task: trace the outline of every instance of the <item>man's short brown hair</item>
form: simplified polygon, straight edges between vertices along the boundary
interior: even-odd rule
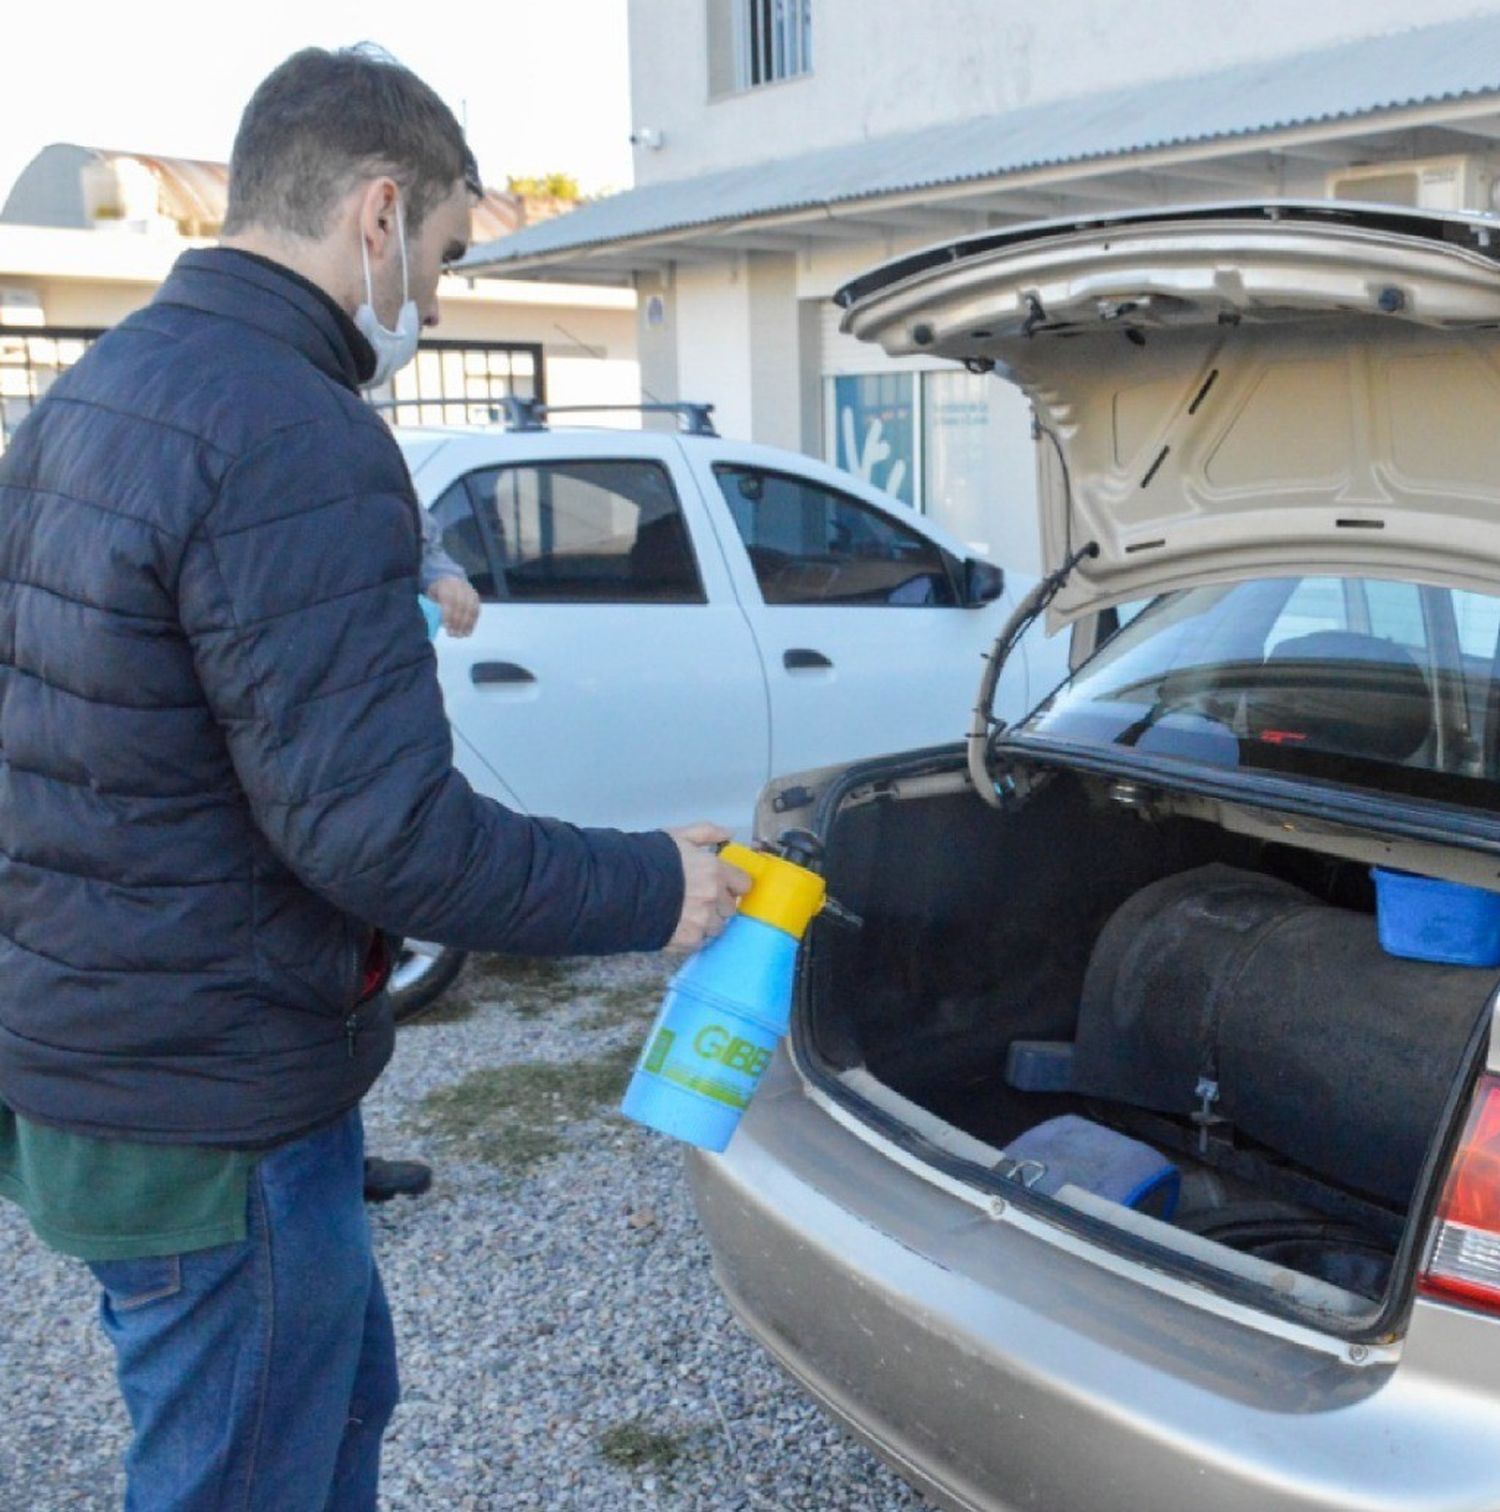
[[[436,93],[415,74],[375,48],[363,45],[335,51],[309,47],[289,57],[259,85],[243,113],[233,146],[224,233],[232,234],[253,226],[314,238],[324,235],[333,206],[357,181],[386,173],[401,187],[408,228],[415,232],[428,212],[461,182],[480,193],[478,170],[457,119]]]

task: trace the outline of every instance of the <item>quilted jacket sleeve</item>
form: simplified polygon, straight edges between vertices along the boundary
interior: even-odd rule
[[[451,740],[418,597],[419,522],[398,452],[383,426],[341,415],[282,430],[226,468],[214,505],[185,548],[178,585],[180,615],[209,702],[258,826],[276,853],[307,886],[351,914],[385,929],[470,949],[547,954],[660,948],[672,934],[681,908],[682,870],[675,844],[664,832],[629,834],[527,818],[475,793],[453,766]]]

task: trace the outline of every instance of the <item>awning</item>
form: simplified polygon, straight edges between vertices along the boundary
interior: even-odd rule
[[[1371,153],[1372,138],[1388,132],[1392,156],[1492,148],[1500,130],[1500,16],[1490,15],[1395,32],[1188,77],[1160,80],[681,179],[641,186],[474,248],[462,266],[468,273],[601,279],[652,266],[697,243],[719,249],[791,250],[773,230],[868,238],[870,224],[948,232],[994,223],[993,215],[1062,214],[1088,198],[1117,205],[1133,202],[1108,176],[1150,164],[1166,181],[1156,197],[1242,189],[1267,175],[1266,151],[1305,152],[1331,167]]]

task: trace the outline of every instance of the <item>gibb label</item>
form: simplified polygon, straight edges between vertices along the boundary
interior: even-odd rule
[[[685,1031],[662,1025],[653,1036],[642,1062],[642,1069],[734,1109],[744,1110],[771,1057],[772,1051],[721,1023],[711,1021]]]

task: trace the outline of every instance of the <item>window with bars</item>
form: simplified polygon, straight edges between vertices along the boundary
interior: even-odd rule
[[[388,392],[379,395],[382,410],[394,426],[482,424],[500,418],[501,402],[509,396],[545,400],[543,352],[539,344],[428,339],[421,342],[416,359],[394,376]]]
[[[0,453],[5,450],[16,430],[58,376],[77,361],[103,330],[96,328],[35,327],[24,329],[0,329]]]
[[[736,83],[741,90],[809,74],[812,68],[811,33],[811,0],[736,0]]]
[[[507,396],[545,400],[543,352],[539,344],[450,340],[423,340],[416,359],[396,375],[381,398],[380,408],[394,426],[481,424],[499,419],[501,403]],[[0,453],[5,450],[16,430],[61,373],[74,364],[104,328],[38,327],[12,330],[0,329]]]

